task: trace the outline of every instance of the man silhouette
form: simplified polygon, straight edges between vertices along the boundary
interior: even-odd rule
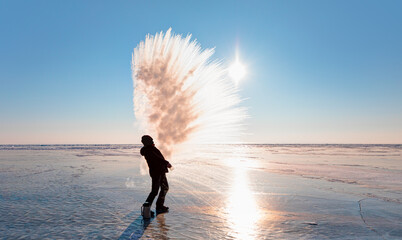
[[[160,213],[168,212],[168,207],[164,206],[165,197],[169,188],[167,180],[165,173],[167,173],[169,168],[173,166],[167,161],[166,161],[162,154],[155,146],[152,137],[145,135],[143,135],[141,141],[144,145],[140,151],[141,155],[145,157],[149,168],[149,173],[152,179],[152,189],[145,202],[143,206],[151,206],[155,197],[158,193],[160,187],[161,190],[158,197],[156,204],[156,210],[157,214]]]

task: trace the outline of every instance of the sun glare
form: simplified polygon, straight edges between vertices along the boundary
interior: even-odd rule
[[[233,188],[230,194],[227,208],[228,214],[229,225],[232,229],[231,234],[235,239],[256,239],[256,235],[257,223],[261,216],[260,211],[256,202],[253,191],[250,188],[248,180],[247,171],[244,164],[241,162],[237,162],[239,163],[234,165],[234,176]]]
[[[245,66],[241,63],[238,56],[236,56],[236,60],[228,69],[228,74],[234,81],[237,86],[239,82],[239,81],[244,78],[244,77],[246,74],[246,70]]]

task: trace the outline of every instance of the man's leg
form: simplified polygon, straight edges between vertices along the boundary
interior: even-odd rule
[[[160,185],[161,177],[161,175],[157,175],[155,176],[151,176],[152,180],[152,189],[146,200],[151,206],[152,204],[154,199],[158,193]]]
[[[166,195],[169,189],[169,187],[167,179],[165,174],[162,174],[160,178],[160,182],[161,192],[160,190],[159,195],[156,204],[156,208],[162,208],[164,204],[165,198]]]

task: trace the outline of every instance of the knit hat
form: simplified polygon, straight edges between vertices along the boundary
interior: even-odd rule
[[[154,143],[152,137],[149,136],[149,135],[146,135],[142,136],[141,142],[145,145],[143,146],[153,145]]]

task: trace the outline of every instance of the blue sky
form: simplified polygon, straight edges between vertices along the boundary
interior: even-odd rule
[[[240,83],[240,96],[246,100],[241,104],[249,109],[250,117],[244,141],[260,143],[402,143],[402,26],[402,1],[142,1],[4,1],[0,2],[0,144],[57,143],[138,143],[138,136],[133,126],[134,118],[132,101],[131,56],[133,50],[146,34],[166,31],[170,26],[175,33],[184,34],[191,33],[200,43],[203,48],[216,47],[215,59],[219,59],[228,64],[234,60],[236,46],[240,52],[241,61],[247,65],[248,76]]]

